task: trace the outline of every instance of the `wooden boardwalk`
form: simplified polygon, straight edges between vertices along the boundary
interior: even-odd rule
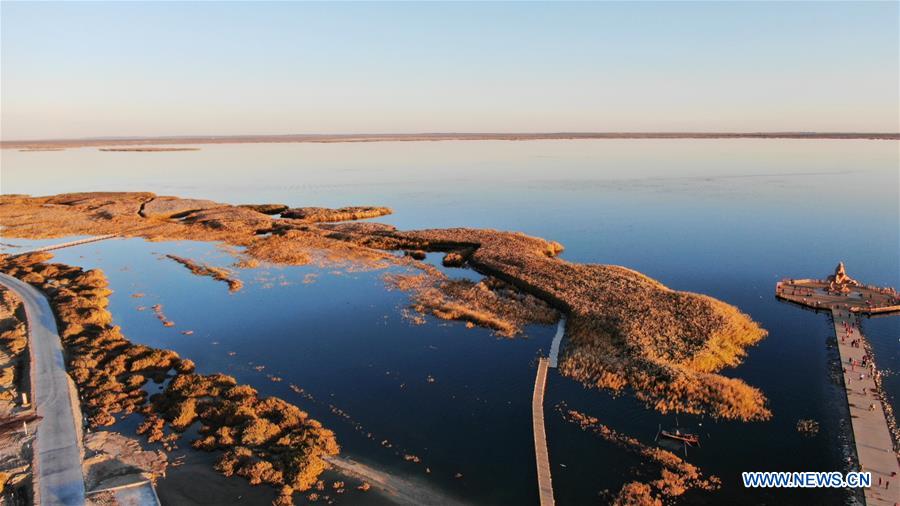
[[[539,359],[532,401],[533,427],[534,440],[537,469],[540,502],[541,506],[550,506],[555,504],[554,500],[548,450],[544,422],[544,408],[543,403],[549,363],[549,359],[543,357]]]
[[[556,333],[552,341],[549,358],[549,368],[556,368],[558,364],[558,359],[561,341],[565,333],[566,325],[566,320],[565,316],[562,316],[559,321]]]
[[[776,285],[777,298],[818,310],[831,311],[843,374],[843,383],[848,404],[854,444],[861,469],[872,473],[872,486],[864,490],[867,506],[893,506],[900,503],[900,466],[891,431],[892,412],[886,412],[882,393],[876,378],[877,372],[872,355],[868,357],[867,366],[862,365],[864,356],[871,352],[859,325],[860,314],[892,313],[900,300],[895,290],[862,285],[848,277],[836,275],[824,280],[783,280]],[[847,282],[834,284],[835,278],[845,278]],[[843,264],[838,267],[843,274]]]
[[[74,241],[44,246],[13,254],[16,256],[38,252],[48,251],[70,247],[114,238],[119,236],[119,234],[108,234],[106,235],[94,236]]]

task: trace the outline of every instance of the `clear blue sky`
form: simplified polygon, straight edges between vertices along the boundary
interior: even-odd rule
[[[2,138],[11,139],[149,135],[492,131],[900,131],[899,3],[795,3],[756,2],[654,3],[23,3],[0,3]]]

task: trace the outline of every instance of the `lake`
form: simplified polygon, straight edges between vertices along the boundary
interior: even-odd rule
[[[771,491],[743,489],[741,470],[843,470],[846,408],[840,389],[828,379],[837,352],[827,346],[834,336],[827,317],[774,300],[774,283],[782,277],[824,277],[843,259],[850,275],[867,283],[900,287],[900,154],[897,141],[741,140],[665,140],[483,141],[213,145],[191,152],[103,152],[89,148],[52,152],[2,151],[2,192],[38,195],[97,190],[145,191],[235,203],[282,203],[295,206],[385,205],[395,213],[380,220],[404,229],[462,226],[515,230],[562,242],[567,261],[619,264],[642,272],[675,289],[701,292],[738,306],[770,332],[739,367],[724,372],[762,389],[775,416],[769,421],[749,424],[679,416],[680,425],[702,432],[702,448],[690,449],[686,460],[723,479],[721,491],[688,493],[683,504],[843,504],[847,494],[842,490]],[[530,410],[536,355],[547,352],[555,327],[531,326],[522,338],[498,339],[486,330],[428,318],[425,325],[413,325],[401,316],[407,294],[384,289],[383,271],[346,272],[317,267],[261,267],[238,272],[246,287],[233,295],[223,283],[195,276],[162,255],[171,253],[226,267],[235,261],[231,252],[213,244],[127,239],[100,242],[55,252],[59,262],[104,269],[114,290],[110,306],[116,322],[133,341],[174,350],[196,361],[200,372],[226,372],[266,393],[290,400],[336,431],[344,454],[465,502],[484,504],[533,504],[537,502]],[[556,406],[575,408],[624,433],[651,444],[659,426],[673,425],[676,418],[651,412],[626,395],[615,398],[551,373],[545,400],[548,440],[556,499],[561,505],[603,502],[597,493],[640,478],[641,460],[562,419]],[[900,317],[864,320],[891,403],[900,400]],[[799,419],[816,419],[822,427],[817,437],[805,438],[794,429]],[[148,308],[158,303],[176,326],[165,329]],[[20,245],[35,243],[4,238],[3,243]],[[403,455],[419,456],[421,463],[406,462]]]

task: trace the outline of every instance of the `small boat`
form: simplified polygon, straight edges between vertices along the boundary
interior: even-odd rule
[[[654,441],[658,441],[661,436],[667,439],[679,442],[683,447],[685,456],[686,456],[688,447],[700,446],[700,440],[699,435],[685,432],[677,428],[669,430],[662,430],[661,425],[660,425]]]
[[[675,429],[671,431],[661,430],[660,435],[667,438],[684,442],[685,444],[692,445],[699,445],[699,435],[682,432],[678,429]]]

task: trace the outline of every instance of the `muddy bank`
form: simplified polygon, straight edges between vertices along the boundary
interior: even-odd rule
[[[718,375],[719,370],[740,364],[747,348],[765,337],[766,332],[735,307],[707,296],[674,290],[633,270],[611,265],[571,263],[558,258],[563,245],[520,233],[466,228],[400,231],[388,225],[369,222],[322,223],[303,213],[303,219],[275,217],[247,208],[201,200],[160,197],[150,193],[82,193],[46,197],[0,196],[0,221],[9,237],[45,238],[64,235],[116,233],[153,240],[192,240],[221,241],[246,248],[243,254],[254,261],[290,264],[320,263],[364,270],[402,264],[419,269],[426,277],[394,284],[411,292],[415,311],[493,328],[499,335],[514,335],[523,322],[549,322],[552,308],[568,316],[568,338],[560,363],[561,372],[589,386],[623,392],[627,390],[660,412],[679,411],[737,420],[761,420],[771,416],[761,392],[740,380]],[[430,266],[410,256],[397,255],[397,251],[445,253],[445,264],[472,268],[496,280],[474,285],[447,280]],[[323,211],[329,220],[365,217],[358,209],[383,211],[387,208],[346,208]]]
[[[215,471],[216,455],[205,452],[188,451],[182,464],[169,470],[164,478],[157,481],[157,493],[162,504],[181,505],[206,505],[235,506],[251,504],[270,504],[278,497],[278,491],[270,487],[251,486],[247,481],[230,479]]]
[[[85,436],[84,441],[85,452],[83,466],[86,487],[89,495],[93,492],[147,481],[153,482],[165,475],[168,464],[167,456],[161,451],[144,450],[138,441],[115,432],[105,431],[96,431]]]
[[[406,479],[385,472],[379,471],[361,462],[344,457],[328,457],[328,462],[342,473],[363,480],[364,485],[358,488],[367,490],[371,487],[390,499],[390,503],[394,504],[414,506],[426,504],[438,504],[450,506],[462,505],[462,503],[443,494],[427,484],[414,479]]]

